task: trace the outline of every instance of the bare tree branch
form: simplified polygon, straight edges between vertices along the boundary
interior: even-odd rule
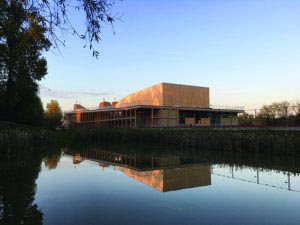
[[[112,9],[115,3],[115,0],[14,0],[16,1],[20,1],[24,6],[26,12],[39,14],[39,16],[44,19],[41,21],[42,25],[46,28],[48,37],[55,49],[59,49],[59,46],[65,46],[65,41],[64,36],[66,33],[70,33],[85,41],[84,42],[84,46],[88,46],[94,57],[98,58],[99,53],[94,46],[101,41],[102,28],[104,24],[111,24],[113,32],[115,33],[113,23],[118,17],[112,15]],[[85,30],[81,33],[78,26],[71,21],[70,16],[74,10],[85,15]]]

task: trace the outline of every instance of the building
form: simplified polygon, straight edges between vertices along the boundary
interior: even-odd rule
[[[91,110],[77,104],[74,105],[74,110],[70,112],[65,113],[64,123],[66,127],[83,126],[116,127],[130,127],[134,128],[147,127],[168,127],[187,126],[191,127],[196,126],[231,126],[238,125],[238,121],[237,117],[238,113],[244,112],[243,107],[214,107],[210,105],[209,96],[209,88],[205,87],[166,83],[161,83],[129,95],[118,102],[100,102],[99,108]]]

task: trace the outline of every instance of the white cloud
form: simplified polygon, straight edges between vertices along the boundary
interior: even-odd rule
[[[42,85],[40,85],[40,95],[43,97],[60,98],[67,99],[71,99],[78,98],[83,96],[92,97],[101,97],[109,95],[111,93],[105,92],[98,92],[80,91],[67,91],[51,89]]]

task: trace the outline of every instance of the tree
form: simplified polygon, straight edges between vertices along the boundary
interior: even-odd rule
[[[263,105],[263,106],[260,110],[258,114],[258,117],[269,118],[275,118],[276,113],[273,108],[268,105]]]
[[[38,82],[47,74],[47,64],[46,59],[42,56],[42,52],[46,51],[50,48],[51,44],[46,35],[46,28],[42,25],[43,19],[39,14],[33,10],[29,12],[24,8],[23,3],[14,0],[10,1],[2,0],[0,4],[1,9],[0,22],[0,85],[0,119],[33,124],[37,124],[43,118],[43,113],[40,101],[38,95]]]
[[[290,115],[291,111],[290,104],[288,101],[284,101],[280,102],[271,104],[271,107],[274,108],[274,109],[276,113],[276,117],[279,118],[288,117],[286,116]]]
[[[40,98],[36,95],[27,96],[29,97],[25,97],[23,101],[17,106],[18,110],[14,113],[15,119],[14,121],[18,123],[30,124],[31,125],[42,126],[44,123],[44,109]]]
[[[254,125],[255,120],[253,115],[246,113],[244,113],[238,116],[238,124],[241,125],[247,126]]]
[[[67,33],[71,33],[84,41],[84,46],[88,45],[91,50],[92,50],[93,56],[98,57],[99,53],[94,49],[94,42],[98,43],[101,39],[100,35],[101,35],[103,25],[108,23],[112,25],[117,15],[112,16],[112,8],[115,3],[115,0],[79,0],[71,2],[67,0],[0,0],[7,4],[12,3],[17,3],[21,5],[25,13],[25,20],[30,21],[30,14],[34,13],[35,14],[42,19],[41,24],[46,30],[47,36],[55,48],[59,47],[61,45],[65,45],[64,34]],[[85,21],[85,27],[82,31],[82,28],[77,26],[77,22],[72,21],[70,15],[74,13],[75,10],[77,15],[84,15]]]
[[[292,111],[294,115],[299,115],[300,117],[300,102],[296,102],[292,107]]]
[[[293,126],[297,125],[297,127],[300,123],[300,107],[299,103],[297,103],[293,104],[287,101],[283,101],[281,102],[276,102],[269,105],[264,105],[260,111],[256,119],[256,123],[260,124],[261,125],[275,125],[279,126],[288,125]]]
[[[45,114],[46,125],[52,128],[55,128],[61,125],[63,116],[62,111],[60,107],[58,102],[56,100],[52,100],[48,103],[47,104],[47,108]]]
[[[292,110],[291,111],[290,103],[287,101],[284,101],[280,102],[275,102],[269,105],[263,105],[262,109],[260,110],[259,115],[261,117],[276,118],[281,118],[286,117],[291,114]]]
[[[84,40],[85,44],[92,50],[94,56],[97,58],[99,54],[94,48],[93,42],[99,42],[103,23],[112,23],[114,20],[111,14],[111,9],[114,3],[114,0],[78,0],[71,3],[66,0],[0,0],[0,107],[0,120],[7,120],[24,123],[36,124],[42,119],[31,114],[34,110],[38,115],[42,109],[38,95],[38,83],[47,73],[47,64],[46,59],[42,57],[42,53],[49,50],[52,45],[56,49],[60,44],[65,45],[64,36],[65,32],[70,32],[75,35]],[[74,26],[69,16],[72,10],[84,12],[86,21],[86,26],[83,33],[78,32],[79,28]]]
[[[43,160],[45,164],[46,167],[50,170],[55,169],[60,161],[62,154],[61,155],[61,151],[62,150],[58,149],[59,151],[55,150],[57,151],[51,151],[49,155],[48,153],[45,158]]]

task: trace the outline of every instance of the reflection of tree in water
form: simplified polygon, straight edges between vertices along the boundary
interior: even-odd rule
[[[49,169],[49,170],[54,169],[56,168],[60,160],[61,156],[61,151],[54,151],[56,152],[52,152],[52,153],[47,155],[44,159],[45,166]]]
[[[42,153],[26,149],[23,151],[19,150],[15,155],[9,158],[0,154],[0,225],[9,225],[14,224],[37,225],[43,223],[43,214],[34,201],[36,189],[36,180],[40,171],[43,155]],[[57,165],[59,159],[56,155],[53,159],[49,153],[49,157],[51,158],[52,166]]]

